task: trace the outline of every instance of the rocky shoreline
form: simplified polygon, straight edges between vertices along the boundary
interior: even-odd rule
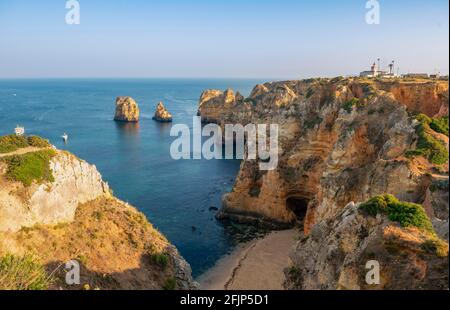
[[[377,256],[385,264],[403,257],[396,269],[384,268],[382,275],[384,283],[377,288],[415,289],[429,287],[444,289],[449,267],[445,263],[448,256],[448,113],[449,109],[448,81],[424,80],[344,78],[340,77],[332,79],[315,79],[273,82],[257,85],[247,99],[231,90],[205,90],[199,99],[198,114],[204,123],[216,123],[224,129],[225,124],[279,124],[279,165],[274,171],[259,171],[258,160],[243,160],[233,188],[223,199],[223,205],[216,217],[220,219],[272,229],[283,229],[296,226],[302,227],[304,237],[293,249],[291,267],[287,269],[285,286],[290,289],[337,289],[341,288],[374,289],[363,284],[364,259]],[[386,209],[376,216],[378,223],[353,208],[372,198],[390,194],[395,199],[396,217],[386,215]],[[349,209],[368,227],[347,227],[350,231],[345,237],[335,232],[351,218],[341,214]],[[372,247],[354,248],[358,242],[368,242],[366,234],[374,238]],[[439,269],[443,283],[429,280],[437,276],[431,269]],[[407,273],[402,282],[395,281],[399,269]],[[414,218],[413,222],[402,222],[403,217]],[[330,227],[318,235],[319,227]],[[429,231],[424,231],[414,225],[428,227]],[[410,268],[421,271],[417,274],[409,272]],[[408,239],[415,239],[417,243],[409,244]],[[330,238],[336,238],[335,243],[330,243]],[[428,252],[420,249],[429,248]]]

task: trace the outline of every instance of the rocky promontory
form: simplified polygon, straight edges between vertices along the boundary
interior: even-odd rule
[[[116,107],[114,120],[116,121],[131,122],[138,122],[139,120],[139,115],[140,113],[138,105],[134,99],[130,97],[117,97],[116,100]]]
[[[134,207],[115,198],[97,170],[94,166],[65,151],[58,150],[47,143],[43,143],[30,145],[24,137],[9,136],[0,138],[0,289],[194,289],[198,286],[192,279],[190,266],[180,255],[174,246],[148,222],[147,218]],[[65,281],[66,270],[62,266],[71,261],[76,261],[81,267],[80,284],[69,285]],[[12,266],[26,264],[19,274]]]
[[[279,229],[299,226],[301,240],[292,250],[292,266],[287,274],[286,287],[292,289],[379,289],[448,288],[448,223],[448,144],[448,81],[401,79],[325,78],[272,82],[255,86],[249,97],[235,96],[233,91],[205,90],[200,98],[198,113],[204,123],[231,124],[278,124],[279,130],[278,166],[272,171],[260,171],[258,160],[243,160],[232,190],[223,197],[223,206],[217,214],[218,218]],[[374,216],[365,214],[355,207],[374,197],[389,194],[399,201],[391,206],[396,215],[381,212]],[[365,264],[370,259],[378,259],[382,267],[382,285],[371,287],[364,284]],[[425,232],[414,225],[426,219],[428,224]]]
[[[239,221],[264,223],[277,227],[289,227],[301,220],[307,233],[320,219],[332,217],[351,201],[363,201],[374,195],[388,193],[392,194],[403,200],[420,203],[424,203],[427,190],[433,183],[441,179],[448,180],[448,136],[433,130],[429,124],[445,123],[445,117],[448,110],[448,81],[367,80],[356,78],[336,78],[275,82],[256,86],[248,98],[234,95],[233,91],[208,90],[203,92],[199,104],[199,114],[204,122],[212,122],[220,124],[279,124],[279,166],[273,171],[260,171],[257,160],[244,160],[232,191],[224,197],[222,209],[218,217],[229,217]],[[418,114],[426,115],[429,119],[425,125]],[[425,148],[420,143],[421,139],[428,139]]]
[[[169,113],[162,102],[159,102],[156,108],[155,115],[154,113],[153,120],[155,120],[161,122],[172,122],[172,117],[171,113]]]

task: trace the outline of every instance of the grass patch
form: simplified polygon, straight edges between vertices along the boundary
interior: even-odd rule
[[[163,284],[163,289],[166,290],[175,290],[176,288],[176,279],[173,277],[171,277],[166,280],[164,286]]]
[[[11,179],[20,182],[26,186],[30,186],[35,181],[38,183],[49,182],[53,182],[54,178],[50,166],[50,159],[57,154],[54,150],[43,150],[41,151],[11,156],[1,159],[8,164],[7,176]]]
[[[8,153],[13,152],[21,148],[30,147],[28,146],[34,147],[38,147],[42,148],[46,147],[50,147],[49,141],[40,137],[36,136],[27,136],[8,135],[6,136],[0,136],[0,153]]]
[[[431,163],[438,165],[445,164],[448,160],[449,154],[446,145],[440,140],[431,135],[426,131],[432,130],[430,125],[434,120],[423,114],[418,114],[415,119],[419,121],[419,123],[416,127],[416,133],[418,137],[417,145],[415,150],[408,151],[406,154],[408,156],[423,156],[427,158]]]
[[[34,147],[43,148],[50,147],[50,144],[48,140],[40,137],[38,136],[28,136],[27,139],[28,145]]]
[[[391,221],[399,222],[402,227],[415,227],[434,234],[434,230],[430,220],[426,214],[424,208],[420,205],[412,203],[400,201],[392,195],[385,194],[372,197],[366,202],[360,205],[360,209],[373,216],[380,214],[386,214]]]
[[[6,135],[8,136],[4,136],[0,137],[0,153],[6,153],[13,152],[20,148],[23,148],[28,146],[28,141],[26,137],[22,136],[10,135]]]
[[[50,281],[43,266],[35,261],[33,257],[27,255],[22,257],[20,257],[8,254],[0,258],[0,290],[46,290]]]

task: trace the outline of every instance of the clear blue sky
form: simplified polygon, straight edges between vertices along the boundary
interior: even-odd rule
[[[81,25],[65,25],[65,0],[0,0],[0,78],[19,77],[219,77],[296,78],[353,74],[365,69],[379,56],[385,64],[395,58],[401,72],[433,72],[437,70],[448,75],[449,59],[449,0],[381,0],[381,25],[369,25],[365,24],[366,0],[311,0],[307,1],[265,0],[79,0],[81,8]]]

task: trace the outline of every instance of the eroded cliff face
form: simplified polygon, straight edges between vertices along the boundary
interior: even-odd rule
[[[406,157],[404,153],[414,148],[418,138],[415,128],[418,122],[413,118],[413,113],[423,113],[431,117],[444,115],[448,109],[448,81],[411,82],[399,80],[389,81],[335,78],[277,82],[256,86],[248,98],[234,95],[231,90],[224,91],[211,90],[203,92],[199,104],[199,114],[204,122],[254,124],[279,124],[279,163],[277,169],[270,171],[260,171],[256,161],[243,161],[233,189],[223,200],[223,207],[217,216],[247,222],[260,222],[277,227],[291,226],[296,222],[303,222],[305,234],[309,233],[314,224],[322,220],[332,218],[351,201],[361,202],[376,194],[390,193],[402,200],[420,203],[424,202],[427,190],[436,178],[448,179],[448,163],[438,167],[424,163],[419,159]],[[443,140],[448,144],[448,137],[442,136]]]
[[[47,273],[52,280],[48,285],[50,289],[194,289],[199,286],[193,281],[189,264],[183,259],[175,247],[158,231],[150,224],[144,215],[128,204],[121,201],[111,195],[108,185],[104,182],[96,167],[65,151],[55,150],[55,155],[49,160],[49,167],[52,174],[52,181],[39,182],[35,181],[28,186],[12,179],[8,172],[8,162],[0,160],[0,258],[6,255],[31,256],[44,266]],[[81,284],[70,285],[65,282],[66,271],[62,266],[73,259],[81,265]],[[19,156],[39,151],[33,147],[15,152]],[[4,284],[0,278],[0,288],[16,288]],[[2,154],[7,157],[12,155]]]
[[[448,107],[448,81],[416,82],[413,81],[400,83],[386,81],[384,82],[375,82],[378,88],[392,94],[396,100],[407,107],[409,111],[415,111],[423,113],[431,117],[435,117],[448,115],[449,112]]]
[[[322,221],[315,225],[308,236],[301,238],[291,252],[292,267],[285,269],[286,278],[285,287],[289,289],[343,289],[347,290],[372,289],[448,289],[448,244],[431,234],[416,228],[403,228],[397,223],[389,221],[386,216],[380,214],[375,217],[365,214],[354,203],[350,203],[332,219]],[[379,282],[373,283],[367,280],[367,274],[373,267],[372,262],[376,261],[379,272]]]
[[[0,177],[2,177],[0,191],[0,231],[17,231],[24,227],[30,227],[36,224],[54,224],[73,221],[78,205],[105,195],[109,195],[109,187],[102,179],[100,174],[95,167],[67,152],[57,150],[57,154],[50,161],[50,168],[53,172],[54,182],[49,182],[42,184],[35,183],[28,187],[23,186],[20,182],[13,182],[5,178],[6,168],[6,164],[0,164],[3,168],[0,172]]]

